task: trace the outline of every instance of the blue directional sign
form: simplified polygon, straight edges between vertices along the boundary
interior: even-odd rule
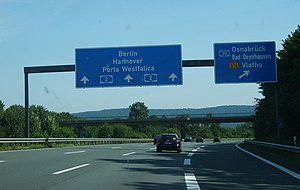
[[[169,85],[182,85],[182,68],[181,45],[167,45],[163,46],[153,46],[131,47],[105,48],[76,49],[76,88],[101,87],[146,86]]]
[[[214,53],[215,83],[249,83],[272,82],[277,82],[276,56],[276,51],[275,42],[247,42],[245,43],[218,43],[214,44]]]

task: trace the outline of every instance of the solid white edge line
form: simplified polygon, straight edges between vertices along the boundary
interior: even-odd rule
[[[76,151],[72,152],[65,152],[64,154],[66,155],[71,154],[75,154],[84,153],[86,151]]]
[[[191,165],[191,159],[184,159],[184,161],[183,165]]]
[[[184,173],[185,177],[185,181],[187,189],[188,190],[201,190],[200,187],[197,182],[195,175],[192,173]]]
[[[56,172],[52,173],[53,175],[57,175],[67,172],[77,169],[91,165],[89,164],[84,164],[82,165],[81,165],[70,168]]]
[[[261,157],[246,150],[245,150],[240,147],[238,147],[240,146],[238,145],[242,143],[238,143],[237,145],[236,143],[236,147],[240,150],[260,160],[278,169],[299,180],[300,180],[300,174],[299,174],[288,169],[279,165],[268,160]]]
[[[0,160],[0,163],[4,163],[5,161],[4,160]]]
[[[122,156],[127,156],[137,153],[135,152],[132,152],[128,153],[122,154]]]

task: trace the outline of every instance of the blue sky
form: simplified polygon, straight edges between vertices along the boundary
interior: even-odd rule
[[[182,44],[182,60],[197,59],[213,59],[213,44],[219,42],[234,42],[275,41],[277,50],[281,49],[281,43],[300,23],[300,0],[253,0],[249,1],[231,0],[212,0],[208,1],[200,0],[181,1],[177,0],[152,1],[140,0],[66,0],[62,1],[54,0],[0,0],[0,100],[4,102],[7,107],[16,104],[24,105],[24,77],[23,70],[25,66],[41,66],[75,64],[75,48],[113,47]],[[75,73],[32,74],[29,78],[30,82],[30,104],[41,105],[51,111],[62,112],[75,112],[127,107],[136,101],[142,101],[150,108],[199,108],[223,105],[255,105],[255,98],[261,98],[257,84],[214,84],[214,67],[204,68],[183,68],[183,86],[103,88],[81,89],[75,89]]]

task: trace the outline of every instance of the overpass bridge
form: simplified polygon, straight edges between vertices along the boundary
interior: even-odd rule
[[[105,124],[115,124],[119,123],[123,124],[136,125],[159,124],[179,124],[183,125],[187,124],[208,123],[230,123],[249,122],[253,122],[255,121],[255,117],[254,115],[251,115],[247,116],[226,116],[198,117],[184,117],[164,118],[166,117],[161,118],[157,118],[137,119],[123,119],[117,118],[119,119],[99,118],[80,119],[60,120],[59,122],[59,126],[64,127],[74,127],[95,126]]]
[[[82,127],[89,126],[98,126],[104,124],[116,124],[139,125],[146,125],[153,124],[151,125],[162,124],[176,124],[180,125],[181,129],[181,136],[184,137],[183,127],[188,124],[211,123],[230,123],[251,122],[255,122],[255,116],[253,115],[244,116],[219,116],[199,117],[201,116],[195,117],[181,117],[165,118],[167,117],[159,118],[136,119],[122,118],[115,119],[103,118],[99,118],[81,119],[79,118],[67,120],[63,120],[59,121],[59,127],[72,127],[76,128],[80,138],[82,136]]]

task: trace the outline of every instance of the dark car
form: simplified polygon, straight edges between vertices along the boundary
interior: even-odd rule
[[[160,137],[160,135],[158,135],[154,137],[153,142],[155,146]]]
[[[203,143],[204,142],[204,138],[200,136],[196,138],[196,143],[200,142]]]
[[[184,142],[193,142],[193,138],[190,136],[186,137],[185,136]]]
[[[174,150],[178,152],[179,154],[182,150],[181,146],[181,142],[176,134],[171,134],[167,133],[169,134],[161,134],[161,135],[157,142],[156,147],[157,145],[156,150],[158,152],[162,152],[162,150]]]
[[[215,142],[219,142],[220,144],[221,140],[220,137],[214,137],[213,140],[214,144]]]

